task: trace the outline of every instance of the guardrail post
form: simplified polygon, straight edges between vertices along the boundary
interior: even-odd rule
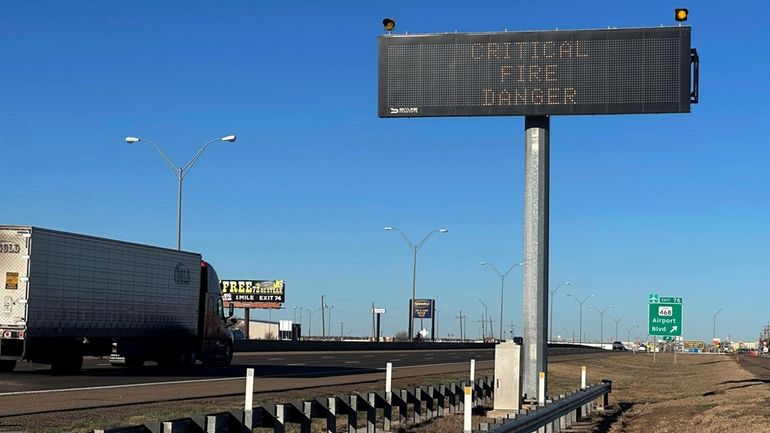
[[[336,425],[337,407],[336,409],[337,397],[327,397],[327,406],[326,421],[327,419],[326,433],[336,433]]]
[[[311,433],[312,418],[313,409],[313,405],[316,402],[308,401],[302,401],[302,411],[303,417],[301,423],[301,433]]]
[[[383,431],[390,431],[392,422],[392,391],[385,392],[383,407]]]
[[[399,428],[405,428],[408,424],[408,407],[409,395],[408,390],[402,389],[404,390],[400,390],[399,414]]]
[[[348,432],[352,433],[357,432],[357,419],[358,401],[358,397],[355,395],[350,395],[349,398],[348,421]]]
[[[603,395],[602,404],[602,410],[606,409],[609,405],[609,392]],[[607,379],[605,379],[601,381],[604,384],[610,384],[610,388],[611,387],[612,381]]]
[[[419,423],[423,421],[422,404],[422,390],[420,387],[416,387],[414,391],[413,409],[414,411],[414,423]]]
[[[456,393],[457,386],[457,382],[451,382],[447,391],[449,399],[449,408],[450,414],[455,414],[458,412],[457,403],[457,391]]]
[[[462,412],[466,411],[465,410],[465,402],[464,391],[466,387],[466,382],[464,381],[460,383],[460,386],[456,388],[457,392],[457,396],[459,397],[458,406],[458,410]]]
[[[435,412],[434,399],[435,398],[434,393],[434,388],[431,384],[427,388],[426,408],[427,410],[427,420],[431,420],[436,416]]]
[[[284,433],[285,431],[286,405],[282,404],[275,404],[275,416],[273,428],[274,433]]]
[[[437,398],[438,402],[438,414],[439,418],[444,416],[445,408],[444,409],[445,403],[445,397],[446,385],[442,384],[441,386],[440,384],[438,391],[436,391],[435,397]]]
[[[372,392],[368,392],[367,423],[367,433],[376,433],[376,417],[377,413],[376,408],[376,395]]]

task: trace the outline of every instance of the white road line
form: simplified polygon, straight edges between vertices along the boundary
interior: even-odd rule
[[[346,361],[343,363],[348,364],[356,364],[360,362],[358,361]]]
[[[337,357],[333,356],[322,356],[321,359],[334,359]]]
[[[268,360],[272,361],[281,360],[285,360],[285,358],[268,358]]]
[[[288,366],[303,366],[307,364],[304,363],[294,363],[290,364],[285,364]]]

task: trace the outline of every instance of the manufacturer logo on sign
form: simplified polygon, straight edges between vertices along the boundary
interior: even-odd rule
[[[174,273],[174,279],[177,285],[189,285],[191,281],[191,274],[189,268],[183,263],[178,263],[175,268]]]

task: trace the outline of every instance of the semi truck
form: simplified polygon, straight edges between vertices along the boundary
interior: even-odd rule
[[[200,362],[205,365],[229,365],[233,355],[233,336],[228,327],[233,310],[225,313],[216,271],[200,254],[29,226],[0,226],[0,372],[11,372],[20,360],[51,365],[51,371],[59,373],[80,371],[84,356],[120,356],[128,367],[140,367],[149,360],[168,366],[188,366]]]

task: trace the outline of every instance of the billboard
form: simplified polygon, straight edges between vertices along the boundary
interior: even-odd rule
[[[611,114],[653,113],[685,113],[690,111],[691,95],[697,99],[697,92],[691,92],[691,63],[697,64],[697,54],[691,61],[690,26],[625,29],[475,33],[416,35],[383,35],[379,37],[379,68],[378,111],[380,117]]]
[[[435,300],[431,299],[415,299],[413,309],[413,318],[428,319],[432,319],[434,308]]]
[[[227,304],[230,303],[239,308],[280,308],[281,304],[285,302],[285,284],[283,280],[220,280],[220,286],[223,302]]]

